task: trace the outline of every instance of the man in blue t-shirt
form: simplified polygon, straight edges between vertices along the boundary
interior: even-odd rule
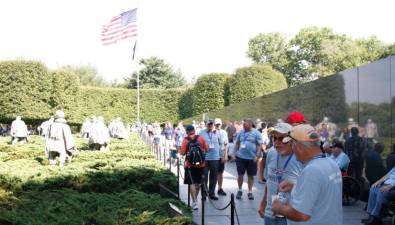
[[[223,141],[220,132],[215,129],[213,120],[209,120],[207,123],[207,128],[200,131],[200,135],[205,141],[209,145],[209,149],[205,157],[206,164],[205,173],[205,184],[209,183],[208,192],[209,198],[213,200],[218,200],[218,198],[215,194],[215,191],[217,182],[219,165],[220,155],[220,149],[223,144]]]
[[[303,124],[294,127],[287,138],[283,140],[284,143],[291,142],[294,153],[298,160],[305,165],[300,175],[297,179],[295,187],[293,183],[286,181],[281,182],[278,189],[282,192],[292,191],[290,204],[283,204],[278,200],[274,200],[272,204],[272,210],[274,214],[284,215],[287,219],[288,225],[296,224],[313,225],[343,225],[342,196],[342,178],[339,167],[333,160],[326,157],[322,152],[320,148],[320,137],[317,131],[311,125]]]
[[[291,130],[292,126],[287,123],[279,123],[272,129],[271,135],[273,138],[273,142],[274,146],[268,151],[266,159],[266,166],[264,171],[264,175],[266,180],[266,186],[259,210],[259,214],[264,217],[265,225],[286,225],[287,221],[285,217],[281,216],[274,216],[271,209],[273,195],[281,194],[288,203],[289,201],[289,193],[279,193],[278,187],[280,182],[286,180],[295,183],[302,169],[302,164],[298,162],[292,150],[291,142],[285,143],[282,142]]]
[[[243,129],[236,138],[236,142],[234,146],[234,151],[232,156],[232,160],[236,160],[236,163],[238,175],[238,187],[239,189],[236,196],[236,199],[241,199],[242,195],[242,190],[243,178],[246,171],[248,176],[248,199],[253,200],[254,198],[252,193],[252,189],[254,181],[254,177],[257,172],[257,160],[260,155],[262,147],[262,138],[261,134],[257,130],[253,128],[253,123],[251,119],[245,119],[243,125]]]
[[[350,161],[349,157],[343,152],[343,150],[344,148],[342,143],[340,142],[335,142],[331,147],[331,151],[332,153],[330,157],[328,157],[332,159],[336,162],[340,169],[342,173],[342,174],[346,175],[346,174]]]

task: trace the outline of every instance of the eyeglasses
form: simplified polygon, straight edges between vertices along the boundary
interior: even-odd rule
[[[273,136],[273,141],[276,142],[277,141],[282,142],[285,137],[279,137]]]

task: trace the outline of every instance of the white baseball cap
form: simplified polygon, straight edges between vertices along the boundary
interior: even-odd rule
[[[217,124],[221,124],[222,126],[222,122],[220,118],[215,118],[214,122],[215,126]]]
[[[275,131],[282,134],[287,134],[292,130],[292,126],[290,124],[282,122],[278,123],[274,126],[274,127],[272,131]]]

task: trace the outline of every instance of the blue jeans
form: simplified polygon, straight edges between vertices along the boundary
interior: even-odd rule
[[[270,217],[266,217],[265,215],[264,220],[264,224],[267,225],[287,225],[287,221],[285,217],[274,217],[276,218]]]
[[[394,195],[395,193],[395,189],[392,190],[388,192],[383,192],[379,189],[381,188],[388,185],[383,185],[379,187],[374,187],[370,189],[369,194],[368,204],[367,208],[367,212],[371,215],[375,217],[380,217],[381,210],[384,204],[385,205],[387,203],[390,195]]]

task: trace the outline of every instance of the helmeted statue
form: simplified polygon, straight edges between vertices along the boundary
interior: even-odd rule
[[[50,125],[54,122],[54,117],[52,117],[48,120],[43,122],[40,126],[40,135],[45,138],[47,136],[49,129]]]
[[[101,116],[99,116],[96,121],[90,137],[89,140],[90,145],[91,149],[96,150],[104,151],[108,151],[109,149],[110,138],[109,131],[107,127],[104,122],[104,118]]]
[[[58,110],[55,114],[55,118],[54,122],[50,125],[48,130],[48,134],[46,138],[45,148],[48,152],[49,164],[52,165],[57,165],[57,158],[59,158],[59,165],[63,167],[67,158],[70,162],[72,157],[76,152],[76,145],[69,126],[66,121],[64,111]]]
[[[81,137],[84,138],[89,138],[90,128],[91,124],[88,118],[85,118],[85,120],[82,125],[80,132]]]
[[[12,122],[11,127],[10,136],[11,134],[11,141],[12,145],[13,145],[19,142],[24,143],[28,142],[27,141],[28,131],[27,127],[25,123],[21,118],[20,116],[17,116],[15,120]]]

